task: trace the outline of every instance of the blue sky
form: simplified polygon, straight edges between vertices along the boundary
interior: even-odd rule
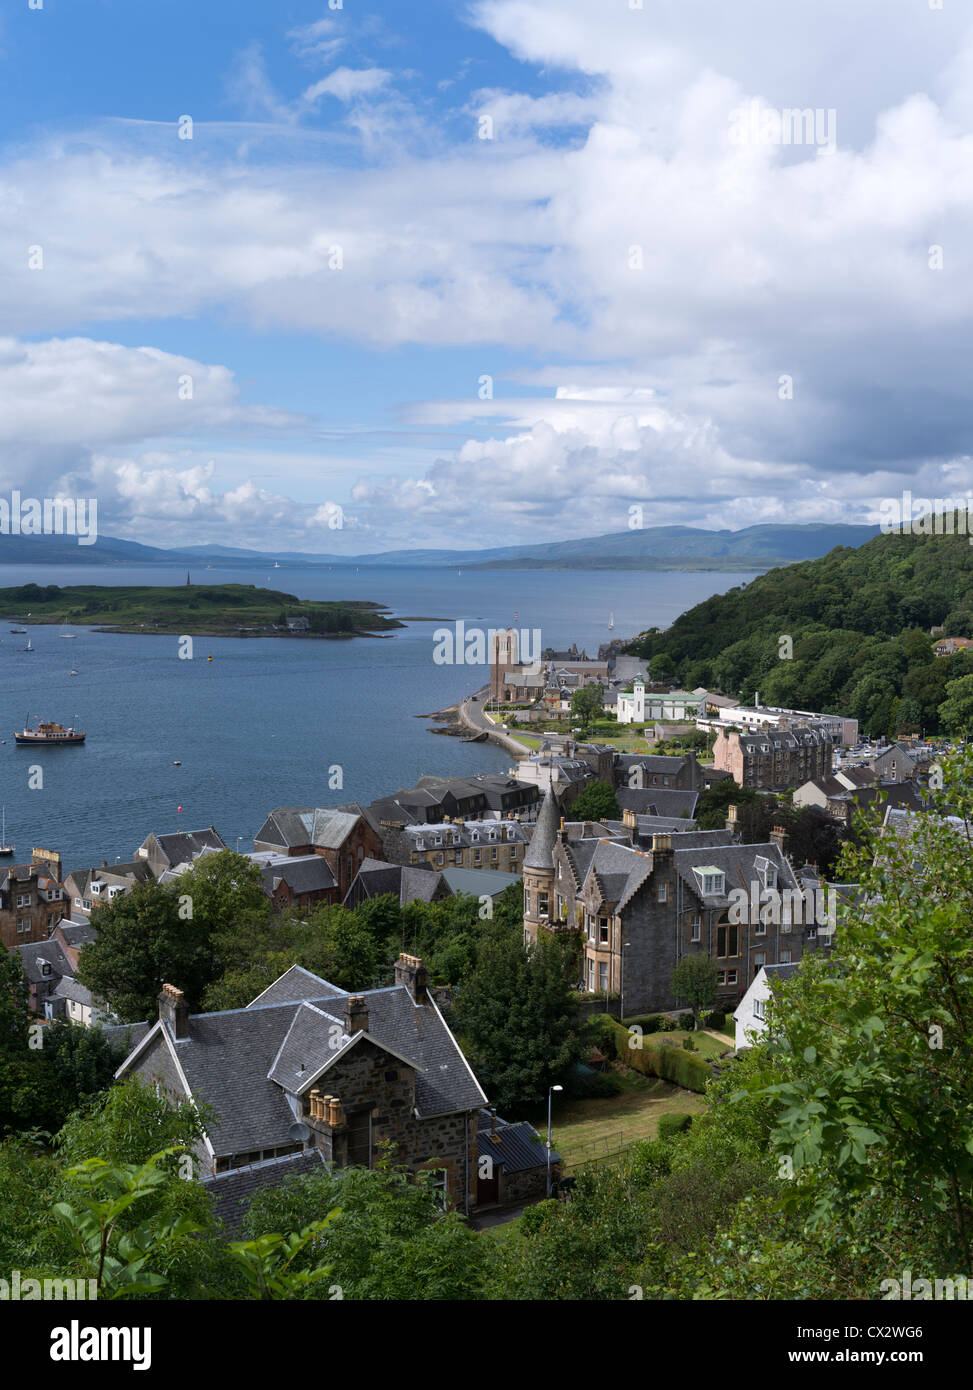
[[[360,4],[91,0],[43,0],[43,9],[7,8],[0,19],[0,264],[3,276],[0,334],[0,490],[97,496],[103,532],[168,545],[213,541],[268,549],[356,552],[429,545],[466,548],[623,530],[636,502],[650,524],[745,525],[764,521],[873,520],[885,495],[958,495],[969,490],[968,372],[973,242],[973,27],[959,5],[935,12],[910,0],[827,0],[786,18],[771,0],[645,0],[497,0]],[[837,134],[827,149],[809,125],[795,144],[739,114],[814,110]]]

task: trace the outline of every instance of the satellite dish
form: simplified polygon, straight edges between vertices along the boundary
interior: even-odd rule
[[[306,1143],[311,1137],[311,1128],[302,1122],[297,1122],[289,1127],[288,1134],[289,1138],[295,1142]]]

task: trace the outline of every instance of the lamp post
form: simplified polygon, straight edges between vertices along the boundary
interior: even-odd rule
[[[551,1163],[552,1141],[552,1098],[553,1092],[561,1092],[564,1088],[560,1085],[549,1086],[548,1099],[548,1131],[546,1148],[547,1156],[546,1195],[549,1199],[551,1193]]]
[[[629,947],[631,943],[627,941],[623,943],[620,964],[620,1008],[619,1019],[624,1020],[624,998],[625,976],[625,952]]]

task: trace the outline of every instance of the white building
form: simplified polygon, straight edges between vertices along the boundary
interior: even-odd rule
[[[695,693],[680,691],[646,694],[644,679],[640,673],[634,679],[632,693],[618,693],[614,708],[618,722],[626,724],[643,723],[656,720],[673,721],[700,718],[705,712],[705,697]]]
[[[766,1030],[766,1004],[778,982],[789,978],[798,970],[798,962],[784,964],[764,965],[759,969],[733,1015],[735,1026],[735,1046],[738,1051],[751,1046],[761,1039]]]

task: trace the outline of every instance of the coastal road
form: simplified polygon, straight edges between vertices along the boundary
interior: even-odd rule
[[[489,686],[484,686],[481,690],[459,702],[456,708],[460,720],[468,727],[478,732],[486,732],[491,740],[519,757],[531,751],[528,747],[502,731],[486,717],[483,711],[483,701],[489,693]]]

